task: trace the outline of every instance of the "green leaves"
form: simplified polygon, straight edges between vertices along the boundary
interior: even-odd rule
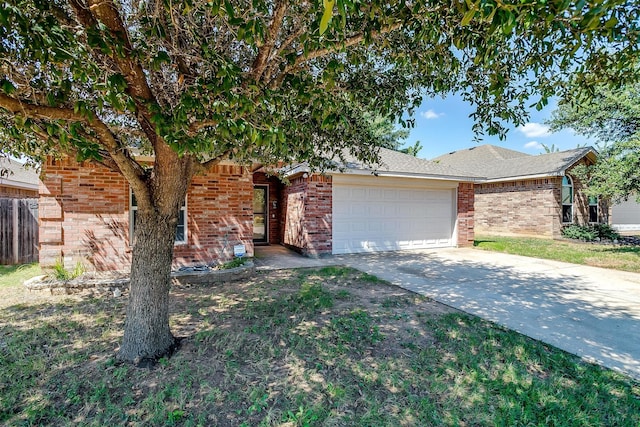
[[[10,95],[17,90],[16,89],[16,88],[12,82],[7,79],[0,79],[0,91],[1,89],[4,94]]]
[[[171,63],[171,59],[169,55],[166,51],[162,50],[157,53],[155,57],[152,58],[150,65],[152,70],[156,71],[160,70],[163,64],[166,64]]]
[[[323,0],[323,8],[324,8],[322,16],[320,23],[319,28],[320,35],[324,34],[327,29],[333,13],[333,7],[336,0]]]
[[[593,93],[581,86],[574,87],[572,92],[568,94],[554,113],[550,123],[553,130],[569,128],[588,138],[595,138],[598,143],[599,159],[598,164],[578,169],[582,178],[589,183],[587,191],[590,195],[601,196],[617,201],[640,192],[640,86],[636,83],[618,87],[598,86]]]
[[[476,10],[474,9],[470,9],[464,14],[462,20],[461,19],[461,24],[462,26],[466,26],[470,24],[471,21],[474,17],[476,13]]]
[[[456,92],[475,107],[476,131],[504,135],[506,122],[521,123],[531,96],[541,106],[575,76],[588,86],[600,80],[636,79],[640,36],[636,11],[621,0],[558,0],[510,2],[491,0],[467,0],[451,3],[416,1],[410,3],[395,1],[313,0],[309,2],[287,2],[281,19],[273,20],[278,2],[259,0],[244,3],[228,0],[173,2],[137,2],[134,9],[120,9],[121,19],[128,26],[126,37],[109,29],[106,21],[93,21],[85,28],[70,3],[23,0],[6,0],[0,7],[0,53],[8,66],[0,81],[0,91],[15,98],[81,114],[90,121],[100,117],[122,144],[149,145],[149,140],[164,140],[179,153],[193,153],[206,158],[233,148],[237,159],[321,161],[319,153],[338,153],[346,149],[373,160],[376,144],[384,143],[364,117],[363,110],[394,121],[416,110],[423,98]],[[139,71],[151,91],[151,99],[133,98],[145,92],[130,85]],[[69,144],[83,144],[78,137],[59,136]],[[5,122],[14,120],[4,109],[0,116]],[[123,49],[125,38],[133,49]]]

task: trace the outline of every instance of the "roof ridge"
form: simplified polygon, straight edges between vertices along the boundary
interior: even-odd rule
[[[514,157],[509,158],[504,156],[504,152],[516,153],[521,154],[516,157],[525,157],[530,156],[529,154],[515,150],[493,145],[494,144],[486,144],[488,148],[495,156],[497,160],[508,160]]]

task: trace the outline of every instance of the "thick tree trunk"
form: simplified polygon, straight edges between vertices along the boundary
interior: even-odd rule
[[[169,329],[169,293],[171,285],[171,270],[177,224],[181,207],[185,200],[187,189],[195,171],[196,160],[188,155],[180,157],[167,146],[159,144],[156,148],[156,162],[146,179],[141,180],[136,177],[128,178],[137,199],[137,214],[134,233],[129,299],[125,323],[124,337],[118,354],[119,359],[137,364],[146,361],[153,361],[173,351],[177,342]]]
[[[179,206],[174,215],[163,216],[154,211],[146,212],[139,210],[136,225],[131,272],[130,293],[125,324],[124,337],[118,355],[120,359],[138,364],[148,360],[154,360],[172,351],[176,342],[169,328],[169,294],[171,283],[170,277],[176,226]]]

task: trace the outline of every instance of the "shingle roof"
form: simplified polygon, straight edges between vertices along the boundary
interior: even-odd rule
[[[467,180],[472,181],[480,178],[477,174],[459,170],[451,166],[419,158],[393,150],[381,148],[379,152],[380,163],[370,166],[361,164],[355,157],[347,154],[344,155],[346,163],[340,166],[353,171],[369,171],[381,174],[398,174],[412,176],[426,176],[443,179]]]
[[[433,159],[433,161],[445,165],[470,173],[475,173],[485,177],[488,172],[485,165],[500,161],[507,159],[512,159],[525,156],[528,157],[528,154],[487,144],[487,145],[476,146],[461,150],[451,152],[440,156]]]
[[[26,168],[23,163],[8,158],[0,157],[0,185],[6,185],[14,187],[31,188],[37,188],[39,181],[39,174],[34,168]]]
[[[558,152],[535,155],[531,155],[490,145],[484,145],[468,149],[460,150],[437,157],[432,161],[473,174],[484,176],[489,180],[495,180],[531,176],[562,176],[567,169],[585,156],[590,156],[595,161],[596,151],[590,147],[584,147]]]

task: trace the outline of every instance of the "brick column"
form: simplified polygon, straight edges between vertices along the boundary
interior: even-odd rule
[[[282,235],[284,244],[297,250],[307,256],[318,256],[332,253],[332,184],[330,176],[312,175],[306,178],[302,176],[292,179],[290,183],[283,191],[283,206],[285,213]]]
[[[459,183],[457,193],[457,246],[464,247],[473,246],[474,240],[474,183]]]

